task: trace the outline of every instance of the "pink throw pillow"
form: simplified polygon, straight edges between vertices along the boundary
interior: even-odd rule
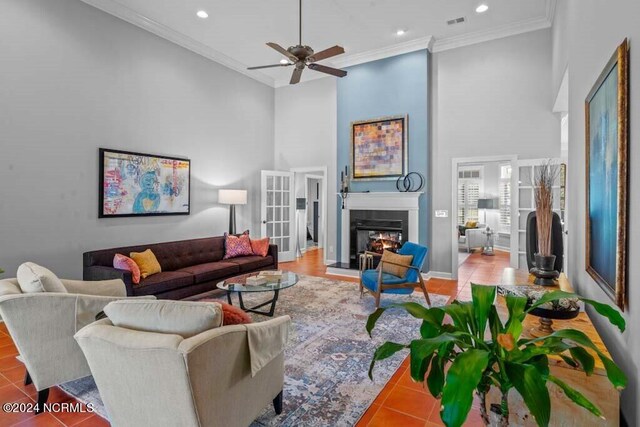
[[[225,254],[224,259],[228,259],[243,256],[248,256],[253,255],[249,234],[248,230],[239,236],[230,235],[227,233],[225,233]]]
[[[139,284],[141,275],[140,269],[133,259],[130,258],[121,254],[115,254],[113,261],[113,268],[129,271],[132,273],[132,282],[135,284]]]
[[[221,304],[223,313],[223,326],[230,325],[245,324],[252,323],[252,319],[248,314],[238,307],[233,306],[223,302],[218,302]]]
[[[257,255],[262,257],[266,257],[268,253],[269,249],[269,238],[267,237],[262,239],[251,239],[250,241],[252,250],[254,255]]]

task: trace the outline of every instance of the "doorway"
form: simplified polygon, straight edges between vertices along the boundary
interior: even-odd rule
[[[452,206],[451,215],[452,249],[451,253],[452,271],[452,279],[457,279],[459,267],[472,253],[485,254],[487,263],[496,257],[491,255],[497,252],[508,253],[509,265],[516,268],[518,263],[517,220],[518,193],[511,190],[517,188],[517,174],[511,172],[518,170],[517,155],[504,155],[469,158],[453,158],[452,163]]]
[[[321,250],[326,247],[327,202],[328,198],[327,177],[327,166],[312,166],[291,169],[294,175],[294,187],[296,202],[296,218],[295,223],[296,245],[296,258],[303,257],[310,251]],[[326,254],[323,250],[322,260],[326,261]]]

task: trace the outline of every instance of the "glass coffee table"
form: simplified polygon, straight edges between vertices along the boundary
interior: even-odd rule
[[[257,276],[259,273],[253,273],[235,276],[218,283],[216,288],[226,291],[228,303],[233,306],[231,295],[233,293],[238,293],[239,307],[246,312],[250,312],[272,317],[274,314],[276,303],[278,299],[280,290],[294,286],[298,281],[298,276],[294,273],[283,270],[281,279],[269,279],[268,283],[257,285],[250,285],[246,284],[247,278]],[[260,292],[273,292],[273,298],[253,307],[245,307],[243,297],[243,293],[257,293]],[[260,311],[259,309],[270,304],[269,311]]]

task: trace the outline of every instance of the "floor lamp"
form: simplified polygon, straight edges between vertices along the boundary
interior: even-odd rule
[[[247,190],[225,189],[220,189],[218,193],[218,202],[221,204],[226,204],[230,206],[229,211],[229,234],[236,234],[236,224],[235,205],[247,205]]]

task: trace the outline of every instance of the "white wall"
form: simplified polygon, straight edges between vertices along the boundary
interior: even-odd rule
[[[608,303],[612,302],[585,271],[585,198],[585,139],[584,100],[607,62],[617,47],[626,36],[630,39],[630,84],[629,199],[630,207],[628,217],[628,306],[624,315],[627,321],[627,331],[622,334],[596,313],[589,311],[591,317],[617,363],[621,366],[629,378],[629,385],[622,395],[622,410],[629,426],[640,426],[640,380],[640,286],[640,265],[637,261],[640,257],[640,201],[638,197],[640,185],[640,151],[637,146],[640,135],[640,88],[638,80],[640,72],[640,4],[635,0],[623,0],[612,2],[605,2],[594,0],[561,0],[560,5],[566,1],[563,16],[556,17],[556,22],[566,22],[565,37],[553,42],[568,52],[569,80],[569,158],[572,166],[568,168],[568,204],[577,207],[569,212],[569,220],[573,227],[569,230],[568,275],[577,292],[584,296]]]
[[[239,187],[249,189],[249,205],[238,208],[238,227],[259,230],[259,169],[273,169],[274,90],[253,80],[76,0],[2,0],[0,19],[0,265],[12,276],[19,263],[29,260],[44,264],[62,276],[79,278],[82,271],[82,253],[88,250],[139,243],[165,241],[223,234],[228,224],[228,208],[216,204],[218,187]],[[116,219],[98,219],[98,146],[187,157],[192,160],[192,214],[188,216]]]
[[[451,184],[451,158],[505,155],[517,155],[521,158],[537,158],[558,157],[560,152],[560,119],[552,113],[551,50],[551,30],[543,30],[432,54],[432,155],[433,161],[431,177],[433,196],[433,210],[450,210],[454,191]],[[431,271],[451,273],[451,239],[456,217],[449,211],[449,218],[432,218]]]
[[[324,78],[295,85],[276,88],[275,95],[275,166],[278,170],[287,170],[298,167],[328,166],[328,180],[326,185],[328,189],[327,216],[327,238],[326,257],[328,261],[335,261],[337,248],[335,239],[336,231],[336,204],[338,200],[336,193],[336,140],[337,136],[336,123],[337,114],[336,93],[336,78]]]

